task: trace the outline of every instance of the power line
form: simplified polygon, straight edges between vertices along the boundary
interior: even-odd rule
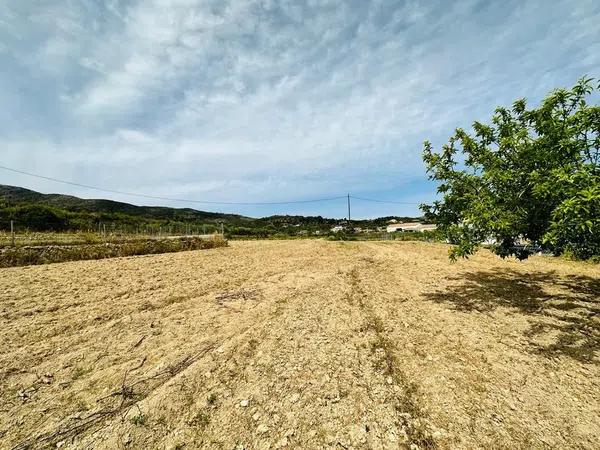
[[[220,201],[198,200],[159,196],[109,189],[70,181],[42,175],[0,165],[0,169],[36,178],[59,183],[93,190],[101,192],[158,200],[202,204],[230,205],[247,206],[274,205],[300,204],[324,202],[346,199],[348,200],[348,210],[350,207],[350,199],[369,202],[409,205],[418,205],[421,203],[384,200],[358,197],[349,194],[345,195],[323,198],[300,200],[279,201],[269,202],[236,202]],[[350,216],[350,210],[347,215]]]
[[[343,199],[347,196],[340,196],[325,198],[302,200],[298,200],[275,202],[231,202],[219,201],[197,200],[158,196],[108,189],[69,181],[32,173],[0,165],[0,169],[3,169],[12,172],[37,178],[55,182],[98,191],[116,194],[159,200],[203,204],[236,205],[256,206],[263,205],[277,205],[294,204],[313,203],[330,201]]]
[[[395,204],[414,205],[419,205],[422,203],[412,202],[407,202],[395,201],[383,200],[366,198],[353,196],[354,195],[350,195],[350,198],[357,200],[370,202],[383,203]]]

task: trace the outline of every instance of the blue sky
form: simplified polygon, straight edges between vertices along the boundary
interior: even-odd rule
[[[485,1],[301,0],[145,0],[141,1],[97,0],[3,1],[0,12],[0,164],[43,175],[123,191],[199,200],[255,202],[312,199],[346,194],[411,203],[427,202],[435,197],[435,186],[428,182],[421,159],[422,141],[429,138],[437,147],[446,141],[456,126],[468,127],[473,120],[488,120],[494,108],[524,96],[534,104],[552,88],[572,85],[582,74],[600,77],[600,2],[594,0]],[[103,197],[139,204],[161,204],[258,216],[276,213],[318,214],[340,218],[346,211],[345,201],[275,206],[204,206],[107,194],[0,171],[0,183],[94,198]],[[354,202],[355,217],[418,214],[417,205]]]

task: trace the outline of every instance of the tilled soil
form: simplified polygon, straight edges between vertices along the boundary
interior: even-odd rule
[[[0,270],[0,448],[172,449],[353,448],[598,448],[600,437],[600,268],[592,265],[539,256],[523,262],[501,260],[485,251],[470,260],[450,264],[446,245],[404,242],[335,242],[307,241],[232,242],[230,248]]]

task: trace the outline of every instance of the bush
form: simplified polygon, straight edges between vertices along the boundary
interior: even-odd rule
[[[69,225],[68,221],[62,211],[47,206],[39,205],[26,205],[13,208],[7,208],[0,211],[0,225],[2,229],[10,230],[10,221],[13,220],[19,225],[34,231],[62,231],[68,229]]]

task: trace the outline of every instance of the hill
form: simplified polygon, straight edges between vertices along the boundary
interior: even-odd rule
[[[84,199],[73,196],[60,194],[44,194],[20,187],[0,185],[0,197],[10,205],[31,204],[46,205],[75,212],[104,213],[116,213],[155,219],[172,220],[222,220],[226,221],[249,220],[253,219],[238,215],[200,211],[189,208],[175,208],[155,206],[139,206],[111,200],[101,199]]]
[[[337,219],[318,216],[277,215],[260,218],[253,218],[240,215],[201,211],[189,208],[176,208],[156,206],[138,206],[122,202],[104,199],[84,199],[73,196],[60,194],[44,194],[17,186],[0,185],[0,230],[10,229],[10,221],[14,220],[19,228],[39,231],[96,230],[103,226],[110,230],[120,230],[124,232],[133,232],[143,230],[174,230],[178,232],[192,227],[210,232],[218,230],[223,225],[229,234],[247,236],[266,237],[278,234],[293,236],[299,234],[328,233],[331,227],[341,222]],[[369,220],[352,220],[353,225],[365,228],[374,228],[383,226],[392,218],[403,222],[414,218],[391,216]]]

